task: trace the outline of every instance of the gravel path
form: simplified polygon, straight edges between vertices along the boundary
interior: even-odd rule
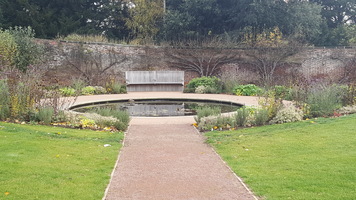
[[[194,123],[193,117],[169,117],[167,118],[133,118],[126,136],[124,146],[121,151],[119,159],[106,195],[103,199],[112,200],[147,200],[151,199],[158,200],[216,200],[232,199],[237,200],[251,200],[256,199],[250,191],[240,182],[238,177],[229,169],[209,145],[205,144],[202,135],[190,124]]]

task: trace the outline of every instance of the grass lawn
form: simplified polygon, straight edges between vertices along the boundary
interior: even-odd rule
[[[243,179],[256,195],[269,200],[285,200],[289,199],[298,200],[352,200],[356,199],[356,115],[329,119],[322,118],[293,123],[244,129],[233,131],[220,132],[216,131],[207,133],[208,141],[217,151],[233,170]]]
[[[63,200],[74,199],[101,199],[103,196],[120,149],[123,137],[122,133],[97,132],[89,130],[80,130],[43,126],[13,124],[0,122],[0,199],[47,199]],[[110,144],[110,147],[104,147],[105,144]]]

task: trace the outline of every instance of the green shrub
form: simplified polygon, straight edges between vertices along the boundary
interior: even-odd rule
[[[201,94],[205,93],[206,87],[202,85],[198,86],[195,90],[195,93]]]
[[[103,87],[99,86],[95,86],[94,89],[95,89],[94,93],[97,94],[105,94],[106,93],[106,89]]]
[[[342,91],[339,86],[335,85],[328,86],[322,85],[317,85],[312,88],[308,95],[307,102],[306,102],[309,106],[311,118],[312,117],[329,116],[333,114],[334,111],[342,107],[342,100],[343,96]]]
[[[258,126],[266,125],[269,119],[269,115],[267,110],[263,109],[259,109],[255,111],[254,116],[254,124]]]
[[[34,42],[35,34],[34,30],[30,27],[17,27],[13,28],[10,28],[9,31],[10,33],[14,38],[17,45],[17,52],[15,58],[15,63],[16,67],[22,71],[26,71],[28,67],[29,66],[36,63],[39,59],[42,54],[43,50],[42,46],[39,45]]]
[[[221,109],[217,107],[201,107],[203,108],[199,108],[196,110],[197,114],[194,118],[195,118],[195,121],[199,124],[201,119],[208,116],[212,116],[216,115],[214,116],[221,114]]]
[[[0,120],[5,120],[10,117],[10,101],[9,94],[10,96],[8,85],[6,80],[0,80]]]
[[[272,124],[279,123],[279,124],[283,123],[287,123],[291,122],[300,121],[303,119],[303,111],[297,108],[293,105],[288,105],[283,108],[279,110],[278,109],[276,116],[269,122]]]
[[[101,35],[83,35],[75,34],[71,34],[63,38],[58,38],[61,40],[77,42],[96,42],[107,43],[109,42],[107,38],[105,36]]]
[[[17,54],[17,49],[18,47],[14,37],[8,32],[10,31],[4,31],[0,30],[0,67],[1,65],[4,66],[11,65],[15,64],[15,58]]]
[[[262,90],[261,88],[253,84],[248,84],[246,85],[239,85],[234,87],[233,92],[235,94],[239,96],[255,96],[259,94]]]
[[[100,108],[100,107],[92,111],[102,116],[113,117],[119,120],[117,122],[116,120],[113,124],[114,127],[118,130],[125,131],[129,125],[130,119],[129,113],[126,111],[119,110],[111,108]]]
[[[86,86],[86,82],[83,80],[79,78],[80,79],[73,79],[72,82],[72,88],[76,89],[74,90],[78,92],[79,90],[79,92],[83,90],[82,89]]]
[[[235,115],[234,116],[235,122],[234,126],[238,127],[238,126],[242,127],[246,126],[250,112],[247,110],[245,106],[243,106],[243,107],[237,110]]]
[[[43,107],[45,108],[40,108],[37,114],[37,116],[38,120],[44,122],[44,124],[45,124],[49,125],[52,121],[52,120],[54,113],[54,109],[51,107]]]
[[[199,86],[204,86],[205,88],[209,88],[209,93],[220,93],[222,89],[222,83],[220,79],[216,77],[198,77],[200,78],[195,78],[190,81],[187,85],[187,87],[190,91],[194,91],[194,93]],[[205,90],[204,93],[207,93]]]
[[[62,96],[68,97],[69,96],[74,96],[76,92],[77,91],[73,88],[69,87],[63,87],[65,88],[60,88],[59,90]]]
[[[87,86],[83,88],[82,87],[81,94],[84,95],[91,95],[95,94],[95,87],[91,86]]]
[[[284,86],[277,85],[272,88],[273,92],[274,91],[276,99],[277,98],[278,98],[286,100],[291,100],[291,88],[289,88],[285,86]]]
[[[114,94],[122,94],[127,93],[126,86],[118,83],[113,80],[112,80],[108,82],[107,81],[105,88],[106,86],[106,89],[107,93]]]

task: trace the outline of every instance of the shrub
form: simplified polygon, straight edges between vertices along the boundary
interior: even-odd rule
[[[353,106],[346,106],[341,108],[337,110],[338,113],[343,114],[352,114],[356,113],[356,105],[351,105]]]
[[[279,110],[278,109],[276,116],[269,122],[273,124],[276,123],[282,124],[280,123],[287,123],[291,122],[300,121],[303,119],[303,111],[297,108],[293,105],[288,105],[283,108]]]
[[[15,62],[15,58],[17,53],[17,49],[18,47],[14,38],[9,31],[4,31],[0,30],[0,66],[2,65],[6,66],[9,65],[13,65]]]
[[[217,116],[209,116],[202,118],[198,124],[198,127],[200,131],[209,131],[214,129],[214,127],[217,127],[217,123],[218,121]]]
[[[107,93],[114,94],[120,94],[127,93],[126,86],[124,85],[122,85],[118,83],[113,80],[112,80],[108,82],[107,82],[105,87],[106,89]]]
[[[82,90],[86,85],[85,81],[79,78],[80,79],[73,79],[72,82],[72,88],[76,89],[74,90],[76,91],[80,91],[78,92],[82,91]]]
[[[193,79],[187,84],[187,88],[195,91],[199,86],[203,86],[206,88],[211,88],[210,91],[214,91],[214,93],[218,93],[221,92],[222,88],[222,84],[220,79],[216,77],[198,77],[200,78],[195,78]]]
[[[312,86],[311,90],[308,95],[306,104],[307,103],[309,105],[310,113],[311,117],[328,116],[332,115],[334,111],[341,107],[342,105],[342,100],[343,96],[341,93],[341,88],[336,85],[329,86],[321,85],[317,85],[313,87]]]
[[[205,93],[206,87],[202,85],[198,86],[195,90],[195,93],[201,94]]]
[[[285,86],[284,86],[277,85],[272,88],[273,92],[274,90],[275,97],[280,99],[291,100],[291,88],[289,88]]]
[[[7,84],[7,80],[0,80],[0,120],[5,120],[10,117],[10,109],[9,104],[10,106],[9,89]]]
[[[68,97],[69,96],[74,96],[76,92],[77,91],[73,88],[69,87],[63,87],[65,88],[60,88],[59,90],[62,96]]]
[[[234,87],[233,92],[235,94],[239,96],[255,96],[259,94],[262,90],[261,88],[253,84],[248,84],[246,85],[239,85]]]
[[[34,42],[34,38],[35,34],[34,30],[30,27],[16,27],[14,28],[10,28],[9,31],[10,33],[14,38],[17,45],[17,52],[15,58],[15,64],[18,69],[22,71],[26,71],[28,66],[32,64],[34,64],[38,61],[40,56],[42,55],[43,49],[42,47]]]
[[[38,120],[44,122],[44,124],[45,124],[49,125],[52,121],[52,120],[54,113],[54,109],[51,107],[43,107],[45,108],[40,108],[37,114],[37,116]]]
[[[111,108],[98,108],[92,111],[102,116],[113,117],[119,120],[112,125],[117,129],[123,131],[125,131],[129,125],[130,119],[129,113],[126,111],[119,110]]]
[[[58,38],[61,40],[77,42],[96,42],[107,43],[109,42],[107,38],[105,36],[101,35],[83,35],[75,34],[71,34],[63,38]]]
[[[261,108],[267,111],[268,115],[268,119],[270,120],[276,116],[278,110],[280,110],[283,106],[283,104],[282,99],[276,98],[275,92],[273,90],[269,90],[265,92],[265,94],[259,100],[259,104]]]
[[[87,86],[83,88],[82,87],[81,94],[84,95],[93,95],[95,92],[95,88],[92,86]]]
[[[220,108],[216,107],[201,107],[203,108],[199,108],[195,111],[197,111],[197,115],[194,117],[196,122],[199,124],[201,119],[205,117],[217,115],[221,114],[221,112]]]
[[[103,87],[99,86],[95,86],[94,89],[95,89],[94,93],[97,94],[105,94],[106,93],[106,89]]]
[[[247,110],[245,106],[237,110],[236,114],[234,116],[235,122],[234,126],[238,126],[242,127],[246,126],[248,119],[249,115],[249,111]]]
[[[254,124],[258,126],[266,125],[269,119],[269,115],[267,110],[263,109],[259,109],[255,111],[254,116]]]

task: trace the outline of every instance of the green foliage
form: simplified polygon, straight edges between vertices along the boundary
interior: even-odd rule
[[[267,111],[268,113],[268,120],[270,120],[275,117],[279,109],[280,110],[283,106],[283,99],[277,98],[276,94],[274,90],[267,90],[259,100],[259,104],[262,109]]]
[[[5,120],[10,117],[10,97],[9,89],[7,84],[7,80],[0,80],[0,120]]]
[[[104,43],[109,43],[109,40],[103,35],[83,35],[72,33],[74,34],[70,34],[65,37],[60,37],[59,40],[69,41],[76,42],[89,42],[97,43],[95,42]]]
[[[84,95],[94,95],[95,93],[95,87],[91,86],[87,86],[83,88],[82,87],[81,94]]]
[[[117,130],[124,131],[126,130],[128,126],[130,121],[130,117],[128,112],[126,111],[119,110],[114,108],[100,108],[100,107],[93,110],[91,111],[103,116],[112,117],[118,119],[118,121],[114,121],[110,126],[114,126]]]
[[[199,86],[204,86],[197,90],[200,92],[205,93],[220,93],[222,90],[222,84],[220,79],[216,77],[208,77],[202,76],[204,77],[200,77],[192,79],[187,85],[187,87],[189,91],[194,90],[195,93],[196,91]]]
[[[278,110],[276,116],[269,122],[273,124],[277,123],[281,124],[282,123],[287,123],[291,122],[300,121],[302,120],[304,115],[302,111],[294,106],[295,105],[288,105],[282,108],[283,109]]]
[[[110,81],[106,83],[106,91],[111,94],[120,94],[127,93],[126,86],[116,82],[117,81],[111,80]]]
[[[73,88],[69,87],[62,87],[64,88],[60,88],[59,90],[62,96],[68,97],[69,96],[74,96],[76,92],[77,91]]]
[[[15,62],[17,51],[18,46],[15,39],[11,34],[9,31],[2,31],[0,28],[0,66],[13,65]]]
[[[253,84],[249,84],[245,85],[239,85],[234,87],[233,89],[233,93],[239,96],[255,96],[261,93],[262,91],[263,90],[259,87]]]
[[[328,86],[326,85],[317,85],[313,87],[312,87],[310,92],[308,95],[306,104],[307,103],[309,106],[310,112],[310,116],[306,116],[309,117],[315,117],[328,116],[332,115],[335,110],[342,107],[342,100],[343,96],[341,92],[342,90],[339,86],[335,85]]]
[[[201,107],[196,110],[197,114],[194,118],[197,123],[199,124],[202,118],[210,116],[215,116],[221,114],[221,112],[220,108],[216,107]]]
[[[40,56],[41,56],[43,51],[42,47],[34,42],[34,38],[35,34],[34,30],[30,27],[14,27],[16,28],[11,28],[9,29],[9,33],[13,36],[17,45],[17,49],[15,59],[15,64],[18,69],[22,71],[26,71],[29,65],[34,64],[38,61]]]
[[[254,124],[258,126],[262,126],[267,124],[268,120],[270,119],[269,112],[268,110],[264,109],[257,109],[254,114]]]
[[[248,118],[250,114],[249,110],[244,106],[243,107],[237,110],[235,115],[234,116],[235,121],[235,125],[237,128],[238,126],[241,127],[247,126],[246,125],[248,121]]]
[[[49,125],[52,121],[54,115],[54,111],[53,107],[42,107],[44,108],[40,108],[37,114],[37,116],[38,120],[44,122],[44,124]]]

